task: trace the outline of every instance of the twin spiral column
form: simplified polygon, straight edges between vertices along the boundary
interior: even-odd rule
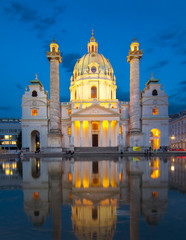
[[[137,146],[141,146],[142,142],[141,121],[140,99],[139,90],[140,90],[139,85],[139,63],[142,56],[143,55],[142,50],[139,50],[139,43],[138,43],[135,38],[130,46],[129,54],[127,58],[127,60],[130,64],[130,107],[129,114],[130,112],[129,132],[129,145],[130,147]]]
[[[62,141],[61,127],[60,108],[59,86],[59,63],[61,63],[61,59],[60,52],[58,49],[58,45],[54,39],[53,41],[50,45],[50,52],[47,52],[47,57],[50,63],[50,125],[48,137],[48,148],[52,148],[53,151],[55,149],[61,151]]]

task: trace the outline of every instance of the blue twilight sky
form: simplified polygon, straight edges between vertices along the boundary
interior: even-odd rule
[[[186,20],[185,16],[186,0],[158,0],[154,1],[144,0],[135,0],[131,1],[127,0],[96,0],[92,1],[82,0],[36,0],[1,0],[0,9],[1,48],[0,69],[1,86],[0,103],[0,117],[8,117],[21,118],[21,97],[24,93],[25,88],[37,73],[39,80],[43,83],[45,90],[49,90],[49,64],[46,53],[53,38],[55,38],[58,44],[63,57],[63,62],[60,66],[60,93],[61,101],[69,101],[70,96],[69,92],[70,80],[74,65],[77,60],[87,52],[87,44],[91,36],[91,30],[94,29],[95,37],[98,44],[98,51],[108,58],[111,63],[116,75],[117,91],[117,97],[121,100],[129,100],[129,63],[127,63],[127,56],[130,45],[134,37],[140,42],[140,49],[143,49],[143,56],[140,63],[140,88],[143,89],[151,74],[153,72],[155,78],[159,79],[169,97],[169,114],[175,113],[186,109]]]

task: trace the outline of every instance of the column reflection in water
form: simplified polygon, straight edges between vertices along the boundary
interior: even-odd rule
[[[130,240],[137,240],[140,238],[139,227],[139,222],[140,208],[141,190],[141,183],[143,172],[144,171],[140,168],[139,164],[135,164],[133,161],[132,164],[130,164],[128,171],[129,182],[129,186],[130,210]]]
[[[51,191],[51,198],[52,216],[52,224],[53,240],[60,240],[61,238],[61,203],[62,185],[62,162],[50,162],[48,165],[48,169],[49,179]]]

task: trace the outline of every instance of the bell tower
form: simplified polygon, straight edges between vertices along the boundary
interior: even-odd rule
[[[54,39],[50,45],[50,52],[47,52],[47,57],[49,61],[50,65],[50,123],[48,137],[48,148],[53,150],[57,150],[61,151],[62,143],[62,138],[60,122],[60,106],[59,85],[59,63],[61,63],[61,57],[59,49],[58,51],[59,46]]]
[[[130,46],[129,54],[126,61],[130,63],[130,112],[129,110],[130,115],[130,119],[129,124],[130,124],[129,131],[129,147],[140,146],[142,146],[142,135],[143,135],[141,131],[141,111],[139,91],[139,63],[142,56],[143,55],[142,50],[139,50],[139,43],[135,40],[137,39],[133,39],[133,41]]]

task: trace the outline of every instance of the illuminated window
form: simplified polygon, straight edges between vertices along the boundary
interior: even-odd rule
[[[68,129],[68,134],[70,137],[71,133],[71,126],[69,126]]]
[[[37,91],[34,90],[32,93],[32,97],[37,97]]]
[[[38,114],[38,110],[36,109],[32,109],[31,112],[32,116],[37,116]]]
[[[68,177],[69,182],[72,182],[72,173],[70,173],[69,172]]]
[[[158,198],[158,192],[157,191],[153,191],[152,194],[153,199],[154,198]]]
[[[77,99],[77,95],[75,90],[75,101]]]
[[[158,109],[152,109],[152,114],[154,115],[158,115]]]
[[[38,192],[34,192],[33,195],[33,199],[39,199],[39,193]]]
[[[111,100],[112,98],[112,90],[111,92]]]
[[[98,124],[93,122],[92,125],[92,130],[98,130]]]
[[[97,98],[97,89],[94,85],[91,89],[91,98]]]
[[[122,179],[122,173],[120,171],[119,176],[119,180],[121,183]]]
[[[55,47],[52,47],[52,52],[55,52]]]
[[[157,96],[158,94],[157,90],[155,88],[152,92],[153,97],[154,96]]]
[[[9,140],[9,135],[5,135],[4,138],[5,140]]]
[[[69,115],[71,115],[71,109],[69,109],[68,112]]]
[[[94,52],[94,46],[92,44],[92,52]]]
[[[119,134],[122,135],[122,126],[119,126]]]

